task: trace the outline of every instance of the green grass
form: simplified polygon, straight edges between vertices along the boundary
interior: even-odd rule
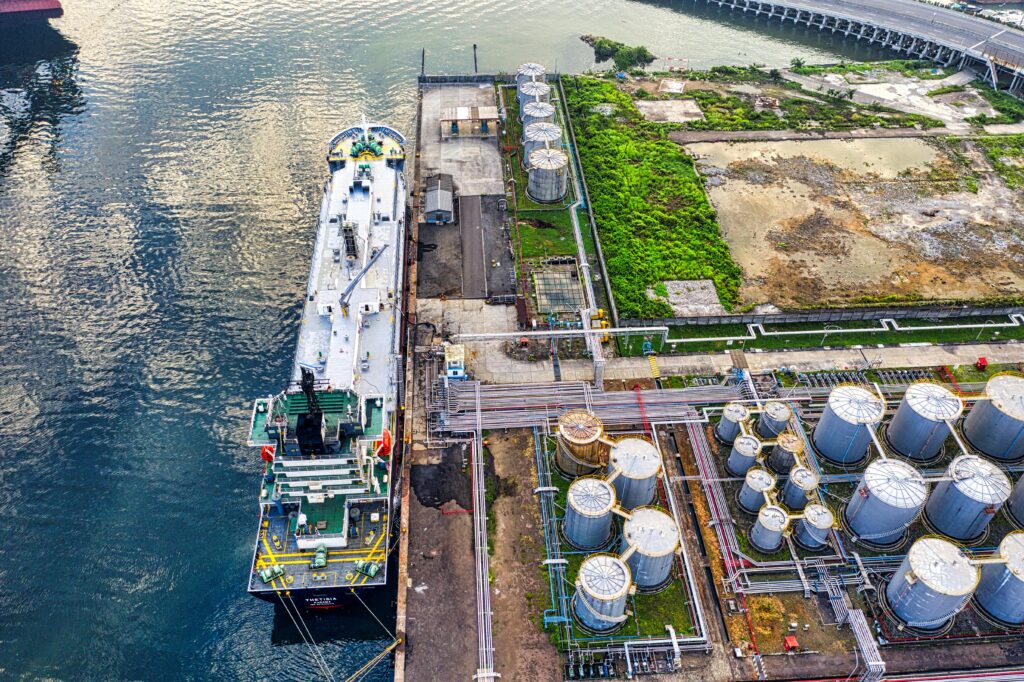
[[[927,96],[932,97],[953,93],[964,92],[967,88],[963,85],[946,85],[932,90],[927,93]]]
[[[835,65],[821,66],[804,64],[795,59],[791,64],[791,70],[795,73],[802,75],[818,75],[828,73],[842,74],[853,73],[863,74],[873,71],[884,70],[899,73],[905,76],[918,78],[924,80],[937,80],[955,73],[955,69],[944,67],[936,67],[934,63],[928,60],[893,60],[877,62],[844,62]]]
[[[968,118],[967,121],[977,125],[994,124],[1012,124],[1024,120],[1024,102],[1002,91],[998,91],[986,84],[975,81],[974,86],[980,95],[987,100],[998,113],[995,117],[982,114]]]
[[[982,148],[996,171],[1004,180],[1009,188],[1016,189],[1024,188],[1024,134],[1002,136],[982,137],[974,140]]]
[[[573,233],[571,218],[568,208],[541,210],[524,210],[518,212],[522,257],[526,259],[542,258],[548,256],[577,255],[576,242]],[[585,215],[577,214],[586,254],[595,254],[596,250],[588,221]],[[538,224],[528,224],[524,221],[533,221]]]

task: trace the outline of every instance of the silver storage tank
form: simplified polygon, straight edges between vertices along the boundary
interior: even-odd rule
[[[798,464],[793,466],[786,481],[783,486],[781,496],[781,502],[791,510],[801,510],[807,505],[809,494],[818,488],[820,478],[817,473],[806,467]]]
[[[638,589],[651,589],[659,587],[668,581],[676,552],[679,546],[679,533],[676,523],[668,513],[656,507],[641,507],[633,511],[623,524],[623,538],[621,548],[621,555],[630,568],[635,583]]]
[[[963,422],[962,430],[968,441],[981,452],[1000,461],[1015,461],[1024,457],[1024,378],[1013,375],[996,375],[987,382],[985,390],[986,399],[978,400],[974,405]]]
[[[548,102],[551,88],[548,84],[541,80],[522,81],[518,86],[518,99],[520,108],[530,101],[537,101]]]
[[[938,629],[950,620],[971,598],[979,579],[979,571],[956,545],[944,539],[925,536],[914,542],[899,568],[890,580],[885,593],[890,609],[907,626],[924,629]]]
[[[745,405],[738,403],[730,402],[725,405],[721,419],[716,427],[715,432],[716,437],[725,444],[732,444],[741,433],[741,423],[749,418],[749,410]]]
[[[1001,559],[1004,563],[986,563],[982,565],[980,580],[974,595],[976,603],[989,615],[1006,624],[1017,626],[1024,624],[1024,531],[1015,531],[1006,535],[1000,544],[995,558]]]
[[[928,497],[927,485],[921,474],[909,463],[896,459],[885,459],[879,458],[870,463],[847,504],[844,515],[850,531],[858,538],[881,545],[886,545],[899,540],[906,528],[917,518]]]
[[[762,448],[760,440],[755,436],[748,434],[743,434],[735,439],[726,462],[726,468],[731,475],[738,476],[744,476],[749,469],[755,464]]]
[[[540,122],[553,123],[555,109],[553,105],[549,103],[534,100],[526,103],[521,110],[521,120],[524,128],[534,123]]]
[[[759,510],[757,518],[750,531],[749,540],[754,547],[763,552],[769,554],[773,553],[781,547],[783,540],[783,535],[789,524],[788,514],[780,507],[773,505],[766,504]]]
[[[612,510],[615,504],[615,493],[611,485],[603,479],[592,477],[581,477],[572,482],[568,490],[565,516],[563,522],[563,533],[570,544],[579,549],[594,549],[607,543],[610,538],[612,525]]]
[[[764,492],[770,490],[775,486],[776,480],[775,476],[765,469],[757,467],[750,468],[745,477],[744,483],[738,494],[738,502],[742,509],[755,515],[764,503]]]
[[[794,541],[803,548],[810,551],[816,551],[828,546],[829,537],[835,522],[834,516],[829,508],[823,505],[812,503],[804,509],[802,517],[796,522],[793,534]]]
[[[604,428],[600,418],[587,410],[575,409],[563,413],[558,419],[556,465],[561,471],[570,476],[577,476],[598,471],[607,462],[607,445],[603,442]]]
[[[797,435],[790,431],[779,434],[767,462],[776,474],[787,474],[795,464],[799,461],[804,449],[803,441]]]
[[[662,467],[662,460],[656,447],[648,440],[630,437],[618,440],[612,447],[609,455],[608,470],[620,504],[625,510],[649,504],[653,501],[656,493],[658,477]]]
[[[628,566],[616,556],[605,554],[597,554],[586,558],[581,564],[575,581],[576,592],[573,598],[573,611],[578,621],[586,628],[595,632],[607,632],[619,627],[625,621],[628,598],[632,588],[631,574]]]
[[[880,422],[884,414],[884,403],[872,392],[859,386],[845,385],[834,388],[831,392],[821,417],[813,433],[813,443],[818,452],[833,463],[849,466],[858,464],[866,457],[871,438],[867,428],[872,428]]]
[[[756,428],[761,437],[767,439],[771,439],[777,436],[785,430],[792,416],[792,409],[787,403],[774,400],[770,400],[765,403],[758,419]]]
[[[1007,510],[1018,526],[1024,527],[1024,475],[1022,475],[1013,488],[1009,501],[1007,503]]]
[[[566,195],[568,178],[568,158],[563,150],[548,148],[544,148],[533,151],[530,156],[527,184],[527,193],[531,199],[540,203],[554,203],[559,201]]]
[[[929,382],[912,383],[908,388],[885,432],[888,442],[896,453],[920,462],[932,461],[940,455],[943,444],[950,433],[947,423],[959,418],[963,410],[963,403],[960,398],[941,385]]]
[[[546,79],[545,67],[537,63],[524,63],[518,67],[516,76],[517,86],[521,86],[523,83],[534,80],[541,81]]]
[[[561,144],[562,132],[561,128],[553,123],[537,122],[526,127],[523,138],[523,153],[522,164],[528,171],[530,155],[535,151],[549,146],[556,149],[560,148]]]
[[[1012,485],[1004,472],[995,464],[977,455],[960,455],[951,462],[945,473],[946,480],[937,483],[925,508],[926,517],[929,523],[942,534],[964,541],[973,540],[983,533],[994,516],[1009,497]]]

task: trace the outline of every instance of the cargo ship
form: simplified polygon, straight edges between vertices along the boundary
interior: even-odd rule
[[[0,0],[0,25],[30,23],[61,17],[63,13],[63,9],[59,0]]]
[[[329,608],[345,605],[354,592],[386,586],[392,534],[393,478],[399,471],[392,455],[402,371],[402,313],[405,267],[405,137],[391,127],[366,123],[339,132],[328,144],[329,177],[324,186],[311,267],[306,289],[291,380],[281,392],[253,402],[248,443],[263,461],[259,495],[259,524],[248,585],[248,592],[261,599],[309,608]]]

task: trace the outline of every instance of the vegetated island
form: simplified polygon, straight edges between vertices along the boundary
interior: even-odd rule
[[[610,60],[614,63],[616,69],[620,71],[627,71],[633,68],[642,68],[653,62],[657,58],[644,46],[632,46],[600,36],[588,35],[581,36],[581,40],[593,48],[596,62],[600,63]]]

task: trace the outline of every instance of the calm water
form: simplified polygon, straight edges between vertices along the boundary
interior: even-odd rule
[[[250,398],[277,389],[287,375],[310,251],[326,139],[363,113],[410,130],[421,45],[432,73],[471,70],[472,42],[480,45],[480,70],[508,70],[529,58],[566,71],[588,68],[592,57],[579,34],[601,33],[695,65],[836,59],[840,46],[816,35],[776,29],[684,4],[560,0],[337,3],[320,0],[305,2],[66,0],[66,17],[44,30],[0,28],[0,623],[0,679],[309,679],[316,675],[310,656],[287,617],[243,592],[256,522],[257,458],[241,446]],[[337,678],[345,678],[390,640],[378,624],[356,611],[311,622]],[[382,665],[369,679],[386,679],[390,671]]]

